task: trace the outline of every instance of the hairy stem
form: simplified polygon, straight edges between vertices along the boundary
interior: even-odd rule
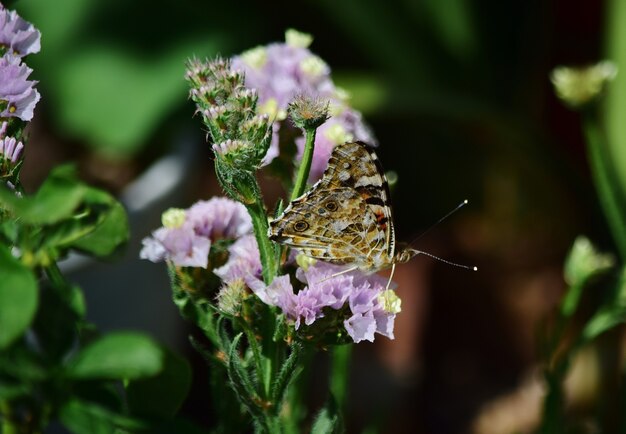
[[[305,129],[305,145],[302,158],[296,177],[290,200],[292,201],[304,193],[307,183],[312,162],[316,132],[316,128],[312,128],[308,129]]]
[[[274,248],[268,237],[268,232],[269,226],[263,203],[259,196],[255,202],[246,206],[251,217],[255,236],[259,248],[263,277],[264,282],[269,285],[275,276],[277,271],[276,258]]]

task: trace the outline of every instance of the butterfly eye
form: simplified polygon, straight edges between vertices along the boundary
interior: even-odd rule
[[[334,201],[328,201],[325,205],[326,209],[331,212],[333,212],[337,210],[338,208],[338,206],[336,202]]]
[[[309,224],[305,221],[303,220],[301,220],[294,223],[293,227],[295,231],[300,232],[302,232],[308,229],[309,228]]]

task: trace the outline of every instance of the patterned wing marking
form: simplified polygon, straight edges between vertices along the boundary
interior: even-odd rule
[[[361,142],[350,142],[336,146],[333,151],[329,160],[328,166],[322,178],[318,183],[320,187],[329,189],[338,188],[351,188],[358,192],[375,215],[379,226],[386,233],[387,256],[393,259],[395,252],[395,233],[391,211],[390,193],[387,180],[381,163],[373,149]]]
[[[324,189],[318,184],[304,196],[295,200],[288,206],[280,217],[270,223],[270,238],[275,241],[299,249],[308,256],[336,264],[353,264],[362,269],[369,270],[376,267],[377,259],[386,255],[386,234],[381,230],[376,217],[371,208],[355,190],[350,188]]]

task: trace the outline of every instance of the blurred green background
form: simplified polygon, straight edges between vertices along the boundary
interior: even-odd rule
[[[416,247],[455,261],[479,266],[480,272],[472,273],[420,258],[398,272],[404,310],[397,322],[397,341],[358,346],[353,375],[350,433],[379,426],[381,432],[395,433],[532,432],[538,424],[542,389],[531,379],[538,368],[537,336],[563,292],[562,262],[576,235],[584,233],[605,250],[614,250],[591,183],[578,114],[563,107],[553,95],[548,73],[557,65],[585,65],[609,57],[626,71],[626,2],[567,0],[512,2],[493,0],[441,0],[260,2],[76,0],[20,0],[13,7],[42,31],[42,52],[27,59],[42,95],[34,123],[23,178],[34,187],[54,163],[78,159],[87,178],[116,191],[162,154],[176,148],[180,134],[192,137],[205,162],[189,170],[200,179],[193,191],[180,192],[181,203],[215,192],[210,156],[183,81],[184,61],[189,56],[233,55],[253,46],[283,40],[284,30],[291,27],[315,35],[311,49],[332,67],[336,83],[351,92],[353,106],[362,111],[380,142],[379,155],[387,170],[394,170],[400,178],[394,192],[396,224],[400,239],[408,242],[462,200],[468,198],[471,205],[418,240]],[[572,425],[583,432],[590,415],[600,413],[598,429],[612,425],[616,410],[607,402],[603,379],[597,380],[601,359],[591,357],[569,394]],[[626,74],[621,74],[608,92],[605,109],[607,132],[621,180],[626,184]],[[207,426],[213,418],[199,361],[194,392],[184,411]],[[115,175],[98,173],[104,167]],[[109,169],[120,164],[128,170]]]

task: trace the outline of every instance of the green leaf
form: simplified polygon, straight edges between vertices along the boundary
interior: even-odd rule
[[[74,168],[68,165],[55,168],[33,197],[17,197],[13,191],[6,189],[0,189],[0,203],[20,218],[22,222],[39,225],[44,224],[52,224],[70,216],[82,201],[87,190],[85,186],[77,180]]]
[[[0,246],[0,267],[2,274],[0,281],[0,349],[5,348],[24,333],[33,320],[37,309],[38,301],[38,289],[36,280],[31,270],[20,263],[5,246]]]
[[[316,416],[311,429],[311,434],[339,434],[344,432],[344,428],[342,418],[338,411],[337,406],[334,400],[331,396],[324,406]]]
[[[84,317],[85,310],[83,294],[80,288],[68,285],[61,288],[46,287],[42,292],[40,305],[33,326],[39,342],[46,354],[57,360],[62,359],[73,347],[76,342],[78,327]]]
[[[60,421],[72,432],[76,434],[107,434],[116,433],[119,428],[129,430],[136,431],[146,428],[146,424],[138,420],[123,416],[100,405],[95,403],[73,399],[64,404],[61,408],[59,414]]]
[[[135,380],[130,382],[127,389],[128,406],[132,414],[149,417],[160,418],[168,418],[174,416],[186,397],[190,389],[192,374],[190,366],[186,360],[168,350],[164,350],[165,356],[163,369],[157,376],[145,379]]]
[[[134,379],[147,377],[155,375],[163,369],[164,354],[162,350],[153,340],[142,334],[127,332],[116,332],[108,335],[94,342],[79,352],[69,364],[66,372],[69,377],[77,379],[91,379],[95,378],[118,379]]]
[[[299,373],[298,364],[303,347],[300,342],[295,342],[291,347],[291,353],[281,367],[272,387],[271,396],[274,403],[277,407],[281,405],[283,399],[288,386]]]
[[[239,333],[233,340],[230,348],[227,368],[228,376],[231,382],[231,386],[235,392],[237,397],[242,405],[244,405],[257,424],[264,426],[266,425],[263,413],[257,404],[259,398],[256,393],[254,385],[253,385],[248,373],[243,365],[238,353],[237,348],[243,333]]]
[[[86,196],[86,204],[95,212],[101,211],[98,222],[94,230],[71,244],[75,248],[87,252],[99,257],[104,257],[112,254],[129,239],[129,225],[126,212],[122,205],[106,192],[92,188],[90,188]]]
[[[582,336],[583,342],[591,341],[603,333],[626,321],[626,308],[613,308],[603,309],[596,313],[588,322],[583,329]]]

